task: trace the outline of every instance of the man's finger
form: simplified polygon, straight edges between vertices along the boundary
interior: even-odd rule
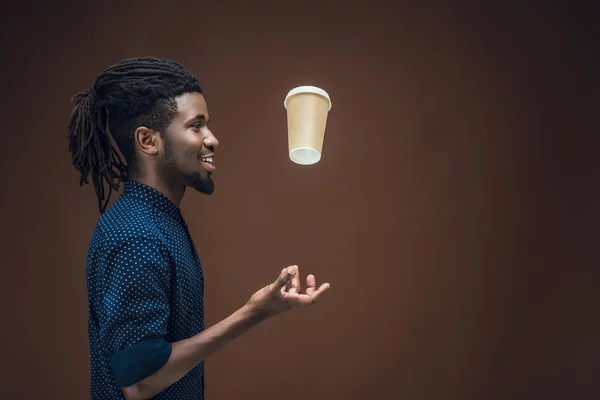
[[[279,291],[282,289],[290,282],[294,272],[294,270],[292,267],[288,267],[283,269],[280,275],[276,281],[273,286],[273,290],[275,291]]]
[[[293,267],[295,271],[294,275],[292,276],[290,289],[289,290],[290,293],[299,293],[301,292],[301,288],[300,279],[299,269],[297,265],[294,265]]]
[[[316,280],[314,275],[311,274],[307,276],[306,281],[307,285],[306,294],[310,296],[314,293],[316,286]]]
[[[310,295],[311,298],[313,303],[317,301],[320,296],[330,288],[330,284],[328,283],[323,283],[319,288]]]

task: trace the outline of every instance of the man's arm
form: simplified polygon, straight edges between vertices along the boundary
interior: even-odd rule
[[[122,392],[127,400],[147,399],[156,395],[166,388],[179,380],[202,361],[206,359],[221,347],[267,318],[266,314],[262,315],[245,305],[227,318],[213,326],[192,337],[171,344],[172,349],[167,363],[152,375],[131,386],[122,388]]]
[[[121,388],[126,400],[148,399],[156,395],[180,379],[202,361],[206,359],[221,347],[268,318],[295,307],[307,306],[315,303],[320,294],[329,289],[329,284],[325,283],[316,291],[314,276],[308,275],[306,294],[301,294],[298,267],[284,268],[278,279],[273,283],[256,292],[251,298],[248,303],[224,320],[194,336],[171,344],[172,348],[168,361],[152,375],[128,387]]]

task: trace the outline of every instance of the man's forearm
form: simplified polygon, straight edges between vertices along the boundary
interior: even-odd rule
[[[129,387],[122,389],[125,398],[129,400],[146,399],[151,398],[179,380],[202,361],[206,359],[221,347],[264,320],[266,315],[257,313],[246,305],[225,319],[213,326],[190,338],[172,343],[172,350],[168,361],[157,371],[152,375]]]

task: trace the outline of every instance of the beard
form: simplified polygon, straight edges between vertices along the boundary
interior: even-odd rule
[[[186,185],[201,193],[209,195],[213,193],[215,188],[214,182],[211,177],[211,172],[205,171],[206,175],[199,172],[194,172],[190,174],[183,173],[179,171],[184,177],[186,181]],[[166,135],[164,138],[164,160],[172,169],[176,171],[178,170],[173,153],[171,142]],[[198,161],[200,164],[200,160],[198,157]]]
[[[207,172],[209,176],[204,176],[200,173],[197,172],[190,175],[186,176],[188,182],[188,186],[192,187],[192,188],[201,193],[209,195],[213,193],[215,188],[214,182],[210,176],[210,172]]]

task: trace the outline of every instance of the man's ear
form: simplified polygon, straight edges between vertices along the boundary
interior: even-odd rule
[[[160,136],[159,132],[153,130],[143,126],[139,126],[136,130],[134,134],[134,138],[136,147],[141,151],[149,155],[157,155],[159,150]]]

